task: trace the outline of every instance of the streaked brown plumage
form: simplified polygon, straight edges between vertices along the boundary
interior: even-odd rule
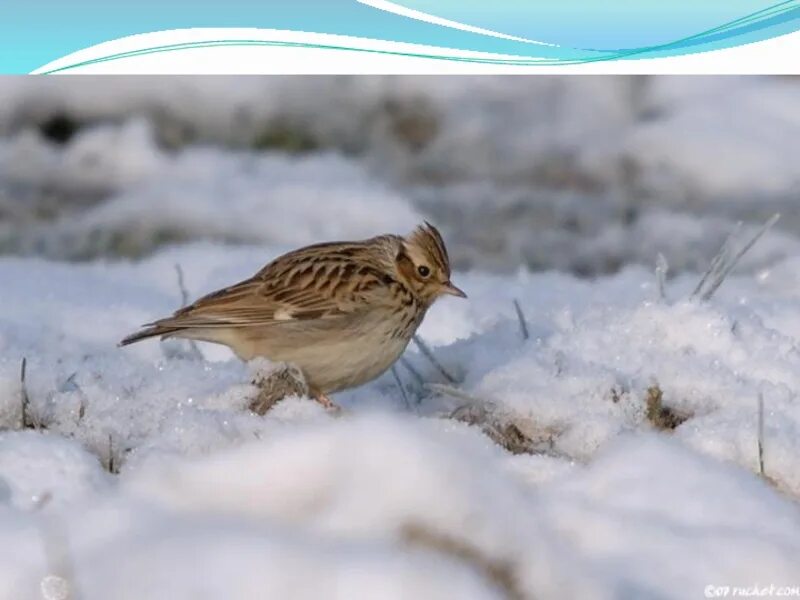
[[[440,232],[426,222],[408,236],[384,235],[361,241],[322,243],[295,250],[272,261],[251,278],[208,295],[168,317],[147,325],[144,329],[122,340],[121,346],[154,336],[188,338],[227,345],[244,361],[262,355],[270,360],[294,363],[303,371],[310,388],[323,403],[329,403],[326,394],[362,384],[380,375],[399,358],[431,305],[443,294],[466,296],[450,282],[449,258]]]

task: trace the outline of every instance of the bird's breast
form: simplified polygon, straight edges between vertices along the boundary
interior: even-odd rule
[[[254,354],[266,357],[274,361],[282,361],[294,363],[302,370],[311,386],[325,393],[330,393],[361,385],[381,375],[401,356],[422,317],[418,314],[407,315],[408,311],[373,310],[367,314],[343,321],[334,326],[322,328],[313,324],[289,323],[280,325],[281,335],[274,326],[258,337]]]

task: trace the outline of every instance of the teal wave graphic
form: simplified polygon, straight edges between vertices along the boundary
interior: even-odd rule
[[[668,2],[661,0],[568,0],[529,2],[518,0],[493,0],[491,10],[486,10],[485,4],[455,0],[398,0],[391,2],[380,0],[358,0],[387,10],[408,9],[471,26],[479,27],[556,45],[562,48],[588,48],[607,51],[620,48],[641,49],[664,45],[721,27],[728,27],[722,33],[733,35],[744,33],[733,31],[736,27],[775,16],[781,16],[766,25],[775,25],[798,17],[790,12],[800,7],[796,0],[773,3],[760,0],[675,0]]]
[[[39,62],[28,70],[76,50],[104,41],[146,31],[206,27],[256,27],[346,35],[371,40],[413,43],[441,48],[442,53],[408,52],[359,48],[354,46],[279,41],[224,39],[149,47],[78,62],[52,69],[47,73],[66,72],[83,66],[157,53],[226,46],[275,46],[347,51],[470,63],[519,66],[558,66],[617,60],[631,60],[690,54],[741,45],[780,36],[800,29],[800,0],[767,3],[754,0],[707,0],[703,3],[687,0],[626,2],[615,0],[599,3],[594,0],[543,0],[535,3],[516,0],[501,0],[492,4],[492,13],[470,14],[468,3],[445,0],[405,0],[394,5],[467,25],[553,45],[540,45],[485,35],[421,21],[350,0],[296,0],[294,9],[284,9],[264,22],[265,13],[260,13],[260,22],[231,21],[229,9],[241,0],[229,0],[225,18],[205,13],[202,6],[194,5],[202,18],[182,19],[168,12],[162,15],[163,26],[149,27],[83,43]],[[4,63],[27,56],[23,53],[0,53],[0,70],[15,71]],[[457,50],[509,55],[515,58],[457,56]],[[330,15],[333,6],[345,12],[321,26],[319,15]],[[563,12],[573,11],[582,6],[586,12],[571,16],[571,21],[565,22]],[[316,26],[297,26],[301,21],[294,12],[305,8],[303,19]],[[114,12],[123,16],[129,2],[120,1]],[[140,0],[138,15],[146,12],[141,5],[151,4],[156,0]],[[357,13],[361,19],[344,22],[342,16]],[[619,20],[616,25],[603,28],[604,20]],[[629,45],[630,41],[642,41],[648,39],[657,43]],[[749,12],[732,14],[730,10],[750,7]],[[672,18],[656,21],[655,15],[669,14]],[[99,0],[85,3],[75,2],[70,5],[97,4]],[[728,19],[710,22],[721,15],[728,15]],[[9,26],[6,20],[0,27],[0,34]],[[691,29],[692,23],[710,25]],[[111,30],[119,34],[123,30],[117,26]],[[69,31],[68,21],[60,30]],[[128,28],[137,26],[135,18]]]

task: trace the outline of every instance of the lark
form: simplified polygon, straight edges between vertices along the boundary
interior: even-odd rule
[[[387,234],[361,241],[321,243],[298,249],[276,258],[250,278],[205,296],[170,316],[153,322],[121,341],[122,346],[155,336],[185,338],[227,345],[243,361],[263,356],[271,361],[292,363],[303,372],[312,396],[327,407],[334,407],[329,394],[361,385],[378,377],[400,357],[431,306],[440,296],[451,295],[465,298],[466,294],[452,283],[449,258],[442,236],[434,226],[426,222],[406,236]]]

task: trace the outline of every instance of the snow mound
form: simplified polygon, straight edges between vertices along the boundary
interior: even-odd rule
[[[106,492],[110,486],[110,479],[103,470],[97,458],[75,442],[58,435],[33,431],[7,431],[0,434],[0,491],[0,500],[20,510],[29,510],[52,504],[67,504],[88,495]]]
[[[298,425],[290,431],[204,456],[147,461],[121,476],[117,493],[90,503],[75,500],[58,517],[62,538],[44,538],[69,554],[71,584],[88,597],[159,598],[186,597],[201,586],[210,597],[245,598],[254,594],[347,597],[355,593],[377,598],[430,597],[505,598],[616,597],[657,592],[665,598],[686,598],[713,581],[744,586],[763,581],[790,586],[800,554],[800,510],[754,477],[654,434],[629,435],[613,443],[588,467],[571,470],[545,484],[530,486],[510,458],[472,431],[439,422],[370,414]],[[61,576],[46,559],[26,565],[17,557],[15,578],[6,579],[0,597],[12,597],[13,590],[37,590],[40,579]],[[3,539],[22,535],[19,524],[0,520]]]

